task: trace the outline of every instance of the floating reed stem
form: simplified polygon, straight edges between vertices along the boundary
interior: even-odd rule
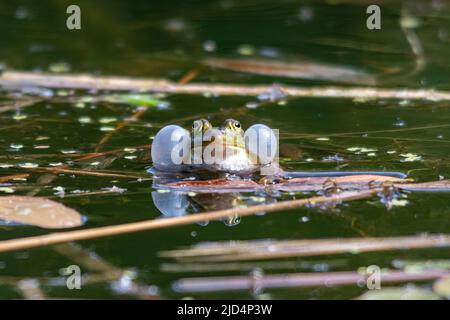
[[[198,245],[191,248],[179,250],[164,251],[160,253],[161,256],[175,258],[179,261],[201,263],[212,262],[217,263],[233,261],[269,260],[293,257],[316,256],[320,255],[373,252],[393,250],[418,249],[422,248],[445,247],[450,247],[450,235],[427,235],[425,236],[395,237],[363,238],[343,238],[321,239],[290,240],[282,241],[266,240],[268,241],[236,241],[232,243],[227,242],[223,243],[209,243],[206,245]]]
[[[321,286],[354,285],[365,285],[367,280],[367,273],[351,272],[337,272],[315,273],[301,273],[266,275],[256,278],[251,276],[233,276],[219,277],[187,278],[181,279],[172,284],[175,290],[182,293],[189,292],[213,292],[237,290],[250,290],[268,288],[299,288]],[[446,270],[427,270],[418,272],[391,271],[381,272],[381,283],[398,283],[414,281],[426,281],[448,276],[450,272]]]
[[[173,82],[165,79],[143,79],[124,77],[101,77],[89,75],[63,75],[14,71],[5,71],[0,77],[0,86],[7,88],[17,88],[33,86],[40,87],[74,89],[89,89],[123,91],[148,91],[178,94],[200,94],[209,93],[227,96],[256,96],[262,93],[272,92],[273,88],[271,85],[251,85],[196,83],[189,83],[185,84]],[[345,87],[329,86],[311,87],[277,86],[277,90],[281,90],[286,95],[293,97],[335,98],[384,99],[396,99],[446,101],[450,101],[450,92],[430,89],[385,89],[373,87]]]
[[[82,170],[72,169],[68,169],[55,167],[55,168],[40,167],[32,170],[35,172],[39,172],[60,173],[89,176],[102,177],[120,178],[139,179],[150,179],[150,176],[127,174],[115,173],[98,171]]]
[[[261,212],[273,212],[307,206],[315,206],[330,203],[337,203],[369,198],[382,191],[381,187],[363,191],[350,191],[328,196],[320,196],[303,199],[285,201],[269,204],[264,204],[241,208],[234,208],[190,215],[172,218],[160,219],[110,226],[80,230],[52,233],[45,235],[35,236],[24,238],[0,241],[0,252],[26,249],[51,245],[74,241],[84,240],[136,232],[147,230],[166,228],[196,223],[211,220],[216,220],[230,216],[247,216],[254,215]]]

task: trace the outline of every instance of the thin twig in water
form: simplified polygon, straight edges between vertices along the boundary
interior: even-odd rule
[[[117,125],[114,130],[106,133],[101,139],[98,143],[95,149],[96,153],[100,152],[104,144],[106,144],[113,135],[126,126],[131,122],[136,121],[148,110],[147,106],[142,108],[138,108],[133,114],[130,118],[123,121],[118,124]]]
[[[95,158],[102,157],[108,155],[115,155],[119,156],[122,154],[128,153],[123,149],[125,148],[119,148],[121,149],[116,149],[108,151],[102,152],[97,153],[97,152],[82,154],[77,154],[78,158],[74,159],[75,162],[93,159]],[[148,145],[142,145],[134,147],[129,147],[130,149],[143,150],[150,149],[151,145],[147,144]]]
[[[190,82],[198,76],[201,71],[202,71],[203,67],[197,67],[190,70],[177,81],[180,84],[185,84]]]
[[[169,273],[201,273],[224,272],[250,272],[256,268],[260,268],[266,271],[273,270],[289,269],[294,271],[305,270],[313,270],[315,265],[322,263],[326,263],[329,267],[333,268],[337,267],[341,268],[347,266],[347,260],[344,258],[332,260],[328,259],[321,261],[313,260],[315,261],[307,261],[296,259],[297,260],[265,261],[242,262],[240,261],[236,262],[204,263],[162,263],[159,268],[162,272]]]
[[[0,176],[0,183],[9,181],[11,180],[25,178],[29,176],[29,174],[13,174],[15,175],[4,176]]]
[[[284,77],[288,78],[317,80],[334,81],[338,81],[342,83],[348,83],[370,85],[376,85],[376,78],[372,75],[362,70],[359,70],[351,67],[318,63],[310,61],[287,62],[277,61],[266,59],[237,59],[215,58],[208,58],[202,61],[202,62],[210,67],[261,75],[266,76]]]
[[[10,105],[6,105],[0,106],[0,113],[11,111],[16,111],[26,107],[32,106],[37,103],[42,101],[45,99],[35,98],[29,98],[31,99],[21,100],[15,101],[14,103]]]
[[[417,19],[417,17],[413,16],[411,12],[407,8],[402,8],[401,12],[400,21],[400,25],[401,29],[405,36],[411,48],[411,50],[415,57],[415,68],[413,74],[418,73],[424,70],[426,66],[427,62],[423,47],[421,43],[420,39],[415,31],[415,28],[407,25],[404,21],[409,20]]]
[[[178,292],[214,292],[238,290],[251,290],[269,288],[299,288],[320,286],[355,285],[366,284],[370,274],[367,274],[351,271],[348,272],[299,273],[283,274],[260,276],[262,277],[242,276],[211,277],[197,278],[187,278],[176,281],[173,285],[174,289]],[[450,272],[446,270],[427,270],[418,272],[390,271],[381,273],[381,281],[383,284],[388,283],[398,283],[416,281],[423,281],[432,280],[448,276]]]
[[[328,137],[350,136],[354,136],[366,134],[383,133],[394,132],[394,133],[410,131],[422,130],[426,130],[438,128],[445,128],[450,127],[450,124],[438,124],[434,125],[415,127],[408,128],[390,129],[381,130],[363,131],[350,132],[332,133],[322,133],[318,134],[300,133],[284,133],[282,136],[292,138],[314,138],[323,136]]]
[[[55,251],[64,256],[70,259],[87,270],[92,272],[83,275],[82,282],[83,285],[101,282],[112,281],[117,281],[126,275],[126,270],[116,267],[99,256],[81,247],[74,244],[62,244],[60,245],[54,246]],[[148,288],[138,283],[135,279],[129,278],[128,281],[130,282],[127,286],[128,293],[134,295],[140,299],[159,299],[158,295],[149,293]]]
[[[185,225],[206,221],[219,219],[231,216],[247,216],[254,215],[261,212],[272,212],[297,208],[301,207],[343,202],[370,198],[376,194],[382,191],[382,187],[358,192],[353,191],[345,192],[328,196],[320,196],[303,199],[285,201],[269,204],[258,205],[242,208],[234,208],[178,217],[162,219],[155,219],[146,221],[81,230],[55,233],[44,235],[25,238],[0,241],[0,252],[12,251],[63,243],[74,241],[84,240],[149,230],[159,229]]]
[[[85,198],[93,196],[100,196],[107,195],[111,197],[112,196],[118,196],[122,195],[122,194],[121,190],[102,190],[100,191],[85,192],[77,193],[64,194],[63,198],[76,198],[80,197]],[[140,194],[148,194],[148,190],[144,190],[146,191],[136,192],[131,192],[127,191],[126,195],[128,196]],[[49,196],[46,198],[53,199],[57,199],[62,197],[58,195],[53,195],[55,196]]]
[[[72,169],[67,169],[55,167],[55,168],[40,167],[38,168],[33,169],[33,171],[38,172],[64,173],[68,174],[81,175],[101,177],[125,178],[136,179],[151,179],[149,178],[151,177],[142,175],[142,176],[130,174],[130,175],[118,173],[114,173],[97,171],[80,170]]]
[[[161,252],[160,255],[164,257],[169,257],[188,262],[210,262],[243,261],[275,259],[291,257],[316,256],[321,255],[374,252],[396,250],[404,250],[424,248],[442,247],[446,247],[450,246],[450,235],[428,235],[426,236],[396,237],[376,238],[344,238],[278,241],[269,240],[265,241],[238,241],[231,243],[212,243],[202,246],[195,246],[189,249],[166,251]]]
[[[58,75],[42,73],[34,73],[14,71],[6,71],[0,77],[0,85],[9,87],[13,86],[18,87],[28,85],[53,88],[94,89],[100,90],[133,91],[149,91],[178,94],[199,94],[210,93],[218,95],[241,96],[255,96],[272,91],[273,87],[269,85],[241,85],[198,83],[180,84],[164,79],[141,79],[122,77],[99,77],[88,75]],[[373,87],[317,87],[303,88],[291,86],[284,86],[280,89],[289,96],[296,97],[335,98],[388,99],[429,100],[450,100],[450,92],[430,89],[381,89]]]

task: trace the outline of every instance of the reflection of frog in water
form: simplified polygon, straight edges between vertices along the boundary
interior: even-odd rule
[[[169,190],[152,191],[152,199],[155,206],[165,217],[172,217],[198,213],[198,212],[218,210],[261,204],[262,197],[258,197],[244,196],[238,192],[218,193],[193,193]],[[224,224],[228,226],[236,226],[241,220],[239,216],[235,214],[223,219]],[[270,198],[264,198],[265,201],[269,201]]]

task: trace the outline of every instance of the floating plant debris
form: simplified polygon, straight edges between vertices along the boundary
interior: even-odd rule
[[[103,126],[99,128],[100,131],[107,132],[114,131],[115,129],[115,127],[109,126]]]
[[[78,118],[78,121],[81,123],[85,124],[92,123],[92,121],[91,117],[86,116]]]
[[[0,219],[24,224],[37,226],[43,228],[55,229],[64,228],[71,228],[83,225],[82,216],[76,211],[54,201],[44,198],[21,196],[0,196]]]
[[[423,157],[417,154],[412,153],[408,153],[406,154],[400,154],[400,155],[403,159],[400,160],[400,162],[412,162],[421,161]]]
[[[212,67],[267,76],[274,76],[290,78],[307,79],[335,81],[346,83],[357,83],[369,85],[375,84],[375,78],[366,72],[358,69],[347,66],[330,65],[307,61],[283,62],[270,60],[258,59],[235,59],[209,58],[202,61],[207,65]],[[254,48],[246,45],[240,47],[239,54],[247,56],[254,54]]]
[[[99,119],[99,122],[102,124],[108,124],[114,122],[118,121],[117,120],[117,118],[113,117],[103,117]]]
[[[115,95],[110,95],[104,96],[100,99],[106,102],[113,103],[128,104],[134,106],[138,106],[155,107],[161,104],[163,101],[157,98],[153,95],[145,94],[117,94]]]

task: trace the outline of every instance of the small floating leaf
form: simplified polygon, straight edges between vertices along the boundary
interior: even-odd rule
[[[358,151],[364,153],[375,152],[379,150],[375,148],[356,147],[351,147],[346,149],[349,151]]]
[[[108,191],[112,192],[123,193],[127,191],[128,190],[124,188],[120,188],[114,185],[113,187],[102,188],[101,190]]]
[[[253,55],[255,53],[255,49],[252,45],[246,44],[242,44],[244,45],[240,45],[237,49],[237,52],[241,55],[248,56]]]
[[[41,141],[50,139],[50,137],[44,136],[39,136],[34,139],[37,141]]]
[[[32,148],[37,149],[47,149],[51,147],[48,145],[36,145]]]
[[[154,98],[156,97],[152,95],[148,94],[118,94],[116,95],[109,95],[104,97],[103,100],[110,103],[120,103],[127,104],[135,106],[143,106],[152,107],[157,106],[164,101]]]
[[[49,165],[50,166],[55,167],[62,166],[65,164],[61,162],[50,162]]]
[[[409,202],[409,201],[405,199],[401,199],[393,198],[391,202],[391,206],[396,207],[402,207],[406,206]]]
[[[88,116],[85,116],[78,118],[78,121],[81,123],[85,124],[92,123],[92,119]]]
[[[421,23],[421,22],[418,17],[414,16],[412,13],[405,10],[404,10],[401,15],[400,20],[400,25],[402,28],[409,29],[414,29],[420,27]]]
[[[21,144],[16,144],[12,143],[11,145],[10,143],[10,147],[14,149],[22,149],[24,146]]]
[[[35,163],[31,163],[27,162],[26,163],[22,163],[18,164],[19,167],[24,168],[37,168],[39,165]]]
[[[53,73],[65,73],[70,72],[70,65],[64,62],[58,62],[56,63],[52,63],[49,67],[49,71]]]
[[[406,153],[408,154],[401,154],[399,155],[404,158],[401,160],[399,161],[404,162],[413,162],[422,160],[422,157],[419,155],[411,153]]]
[[[15,191],[14,189],[7,187],[0,187],[0,192],[9,193],[14,193]]]
[[[83,222],[81,216],[78,212],[63,205],[57,202],[44,198],[24,196],[5,196],[0,198],[0,219],[12,222],[21,223],[50,229],[59,228],[68,228],[81,226]]]
[[[15,114],[13,117],[14,120],[22,120],[27,118],[27,115],[23,114]]]
[[[66,154],[74,154],[78,152],[77,150],[63,149],[65,150],[61,150],[61,153]]]
[[[113,117],[103,117],[99,119],[99,122],[102,124],[108,124],[114,122],[118,121],[117,120],[117,118]]]
[[[115,130],[115,127],[109,126],[102,126],[101,128],[100,126],[100,131],[106,132],[110,132]]]

